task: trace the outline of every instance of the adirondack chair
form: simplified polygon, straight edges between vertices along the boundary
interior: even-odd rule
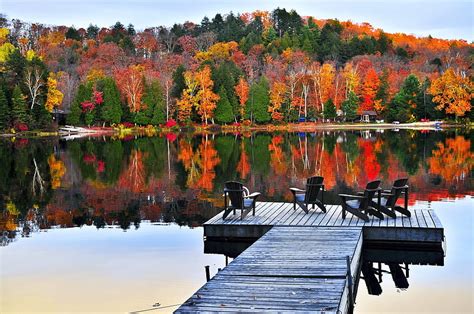
[[[251,211],[253,211],[253,215],[255,215],[255,209],[256,201],[260,193],[256,192],[250,194],[249,191],[242,183],[234,181],[229,181],[225,183],[224,194],[224,201],[225,207],[223,217],[224,220],[232,211],[235,216],[237,209],[241,210],[241,221]]]
[[[326,209],[324,205],[324,183],[323,185],[324,178],[319,176],[314,176],[307,179],[306,188],[305,190],[293,187],[289,189],[292,193],[294,198],[294,210],[296,210],[296,203],[303,209],[305,213],[309,212],[308,206],[312,205],[313,210],[316,204],[323,212],[326,212]],[[317,198],[319,193],[321,193],[321,201]]]
[[[345,219],[346,217],[346,212],[349,212],[363,220],[367,222],[369,221],[368,214],[371,214],[383,220],[383,215],[377,210],[374,207],[370,206],[373,198],[377,192],[380,200],[381,189],[379,188],[380,180],[376,180],[368,183],[365,189],[362,193],[356,195],[346,194],[339,194],[342,200],[342,218]]]
[[[395,210],[406,216],[410,218],[411,213],[408,209],[408,190],[409,186],[407,184],[409,178],[402,178],[394,181],[392,188],[389,190],[382,190],[381,196],[380,205],[372,199],[371,205],[387,215],[394,218],[396,217]],[[403,193],[404,195],[404,207],[396,205],[397,201]]]

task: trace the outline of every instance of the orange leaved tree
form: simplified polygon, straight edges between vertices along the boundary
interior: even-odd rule
[[[446,114],[454,114],[456,118],[464,115],[466,112],[471,110],[471,102],[474,92],[474,84],[469,78],[462,75],[456,74],[452,68],[450,68],[442,75],[433,81],[429,91],[433,96],[433,102],[437,103],[436,110],[445,110]]]

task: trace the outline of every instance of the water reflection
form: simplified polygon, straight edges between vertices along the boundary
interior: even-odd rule
[[[419,200],[430,201],[473,194],[473,170],[474,159],[472,133],[459,131],[425,132],[408,130],[397,132],[358,131],[306,133],[257,133],[222,135],[209,134],[130,138],[123,140],[108,138],[69,141],[49,140],[0,140],[0,218],[1,244],[5,245],[17,238],[30,236],[35,231],[58,227],[66,228],[86,225],[98,228],[115,225],[123,229],[138,228],[143,220],[154,222],[172,222],[193,227],[198,226],[218,212],[222,205],[222,186],[226,180],[241,180],[252,190],[261,192],[266,200],[290,200],[289,185],[302,186],[307,177],[314,174],[324,176],[328,194],[326,199],[331,203],[337,202],[337,193],[355,190],[378,177],[387,185],[400,176],[408,176],[410,184],[410,205]]]

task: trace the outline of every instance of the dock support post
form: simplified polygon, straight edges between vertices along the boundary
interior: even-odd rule
[[[348,256],[346,257],[347,265],[347,272],[348,288],[349,308],[348,314],[349,313],[353,313],[354,306],[353,287],[353,280],[351,272],[351,261],[350,256]]]
[[[211,266],[207,265],[205,267],[206,276],[206,280],[207,282],[210,281],[210,267]]]

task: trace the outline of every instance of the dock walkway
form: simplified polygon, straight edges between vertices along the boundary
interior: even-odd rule
[[[180,307],[175,313],[194,312],[278,311],[305,312],[346,313],[349,305],[349,297],[353,291],[354,284],[349,284],[348,271],[348,256],[352,275],[356,274],[359,268],[362,245],[362,227],[312,227],[274,227],[235,259],[215,276]]]

